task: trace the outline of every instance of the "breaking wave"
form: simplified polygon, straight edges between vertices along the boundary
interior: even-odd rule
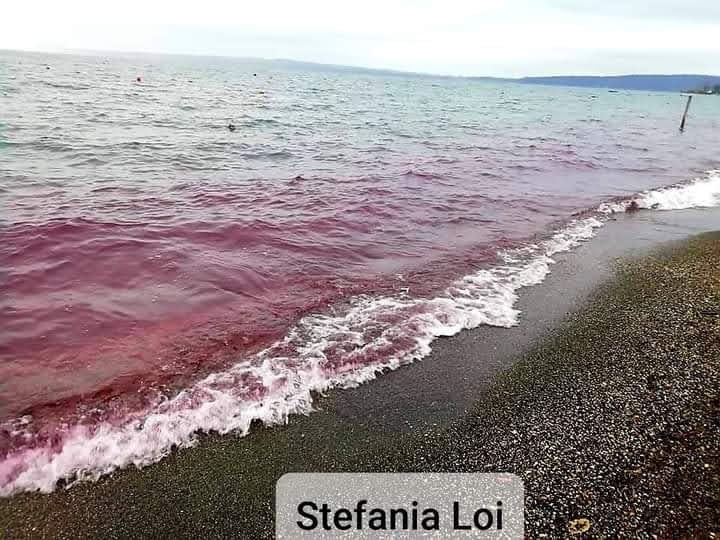
[[[480,270],[455,282],[441,295],[431,299],[415,299],[407,297],[358,298],[346,309],[331,315],[318,314],[304,317],[285,338],[252,358],[238,363],[226,371],[210,375],[183,392],[120,425],[75,426],[63,434],[61,444],[32,445],[32,441],[0,463],[0,496],[28,490],[52,491],[59,480],[93,480],[116,469],[133,464],[139,467],[158,461],[172,450],[193,445],[199,432],[247,433],[253,420],[259,420],[267,424],[284,423],[291,414],[312,412],[312,393],[355,386],[372,379],[384,370],[392,370],[426,356],[434,339],[484,324],[507,328],[517,324],[519,312],[514,306],[521,288],[541,283],[550,270],[552,256],[592,237],[601,222],[593,217],[573,222],[546,241],[520,249],[500,253],[502,263],[492,268]]]
[[[606,214],[635,208],[674,209],[720,205],[720,171],[710,171],[706,177],[684,184],[645,192],[627,200],[601,204],[592,217],[576,219],[544,241],[499,253],[500,263],[459,279],[433,299],[413,298],[405,294],[394,297],[361,296],[330,313],[307,315],[280,341],[224,371],[210,375],[170,399],[162,400],[141,414],[135,414],[121,424],[75,425],[51,442],[40,442],[24,429],[30,418],[20,419],[4,425],[15,437],[24,437],[24,445],[8,455],[0,464],[0,497],[33,490],[50,493],[62,479],[69,485],[81,480],[94,480],[117,469],[132,465],[142,467],[162,459],[174,449],[195,445],[199,433],[206,432],[246,434],[255,420],[271,425],[286,422],[290,414],[307,414],[313,410],[313,392],[352,387],[375,378],[385,370],[393,370],[429,355],[433,340],[483,325],[510,327],[518,323],[519,312],[515,307],[520,289],[541,283],[550,271],[554,255],[564,252],[593,237]]]
[[[637,209],[647,209],[668,210],[685,209],[703,207],[714,207],[720,205],[720,170],[714,170],[707,173],[705,177],[696,179],[690,182],[653,190],[645,191],[634,197],[623,201],[604,203],[599,207],[599,211],[606,213],[614,213]]]

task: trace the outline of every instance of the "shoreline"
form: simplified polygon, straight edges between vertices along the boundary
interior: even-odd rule
[[[187,535],[200,532],[213,535],[241,534],[249,538],[272,536],[272,494],[279,471],[419,470],[434,456],[436,469],[449,470],[451,463],[443,460],[464,441],[472,441],[467,435],[478,400],[484,400],[519,360],[577,324],[575,316],[592,309],[597,287],[612,277],[614,258],[642,254],[665,242],[679,240],[718,224],[718,209],[623,214],[602,228],[597,237],[571,252],[555,256],[557,263],[544,283],[521,291],[518,307],[522,312],[520,325],[510,329],[483,327],[434,342],[431,356],[354,389],[334,391],[316,401],[318,411],[306,417],[293,417],[287,426],[255,427],[246,438],[205,436],[196,447],[183,450],[144,470],[128,469],[117,471],[93,484],[85,483],[49,495],[23,494],[0,500],[0,529],[19,537],[130,536]],[[463,471],[480,466],[480,462],[459,466]],[[543,392],[521,393],[529,400]],[[556,378],[564,381],[561,369]]]
[[[530,537],[562,537],[587,532],[589,537],[715,538],[720,517],[720,270],[720,231],[694,236],[684,242],[669,243],[639,258],[626,258],[618,264],[615,277],[602,283],[593,294],[593,302],[569,318],[559,331],[542,341],[509,370],[500,375],[489,392],[476,405],[472,412],[436,439],[402,454],[397,460],[405,468],[427,472],[506,471],[521,475],[526,485],[526,534]]]

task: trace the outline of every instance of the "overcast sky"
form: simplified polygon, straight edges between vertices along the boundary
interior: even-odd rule
[[[510,76],[560,74],[687,73],[720,74],[720,0],[364,0],[360,2],[328,0],[8,0],[0,17],[0,48],[57,51],[72,49],[161,52],[293,59],[444,74]]]

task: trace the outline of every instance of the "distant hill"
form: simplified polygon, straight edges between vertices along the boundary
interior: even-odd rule
[[[672,74],[668,75],[654,74],[607,76],[551,76],[512,78],[490,77],[458,77],[409,72],[394,70],[306,62],[286,59],[275,59],[271,61],[279,66],[295,69],[342,73],[358,73],[372,75],[429,78],[469,79],[473,80],[500,83],[505,82],[557,86],[649,91],[680,92],[694,91],[698,89],[711,88],[720,83],[720,76],[693,74]]]
[[[682,92],[705,87],[711,87],[720,83],[720,76],[699,75],[691,74],[682,74],[678,75],[634,75],[612,76],[560,76],[538,77],[525,77],[514,81],[525,84],[533,84],[598,88],[653,91]]]
[[[454,78],[493,82],[506,82],[543,85],[649,91],[683,92],[710,87],[720,84],[720,76],[689,74],[663,75],[580,76],[555,76],[510,78],[488,77],[463,77],[443,76],[384,69],[314,63],[283,59],[271,60],[277,65],[289,68],[330,72],[373,74],[387,76],[445,78]]]
[[[332,73],[352,73],[385,76],[442,79],[461,79],[501,83],[506,82],[510,83],[529,84],[627,90],[706,93],[705,89],[713,90],[716,85],[720,85],[720,76],[693,74],[682,74],[664,75],[654,74],[610,76],[551,76],[511,78],[480,76],[461,76],[441,75],[386,69],[330,64],[279,58],[272,59],[219,57],[247,61],[259,61],[283,69]],[[198,56],[196,55],[166,55],[158,53],[138,53],[78,50],[63,51],[70,54],[115,55],[182,56]]]
[[[386,69],[323,63],[311,62],[280,58],[264,60],[275,66],[290,69],[305,71],[317,71],[329,73],[348,73],[391,76],[426,78],[453,78],[451,77],[414,72]]]

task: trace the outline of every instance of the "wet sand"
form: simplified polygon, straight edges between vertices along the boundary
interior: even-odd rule
[[[588,518],[592,535],[669,535],[673,508],[679,533],[706,532],[718,521],[718,372],[720,317],[702,314],[720,308],[720,248],[697,249],[669,265],[655,255],[638,266],[616,261],[646,254],[660,245],[720,227],[720,213],[717,209],[625,214],[601,229],[597,238],[568,254],[561,254],[544,284],[524,290],[518,306],[523,312],[520,326],[510,329],[484,327],[436,342],[430,357],[356,389],[334,392],[318,400],[319,411],[307,417],[294,417],[288,426],[255,429],[245,438],[206,436],[196,448],[184,450],[145,470],[122,470],[93,484],[83,484],[48,495],[26,494],[0,501],[0,530],[8,537],[101,537],[228,536],[255,538],[272,537],[274,482],[286,471],[402,470],[513,471],[526,479],[528,521],[532,535],[566,535],[571,519]],[[720,240],[708,237],[701,244],[716,247]]]
[[[508,371],[500,375],[470,413],[448,431],[416,447],[404,448],[393,461],[417,471],[510,471],[523,477],[526,490],[526,532],[529,537],[560,537],[586,531],[590,538],[715,538],[720,519],[720,232],[698,236],[637,260],[627,260],[618,265],[617,277],[600,285],[587,308],[569,317],[558,331],[541,342]]]

